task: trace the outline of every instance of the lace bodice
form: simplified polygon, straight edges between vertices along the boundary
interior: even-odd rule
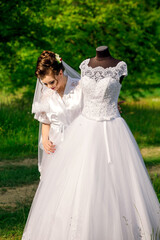
[[[80,64],[81,74],[81,83],[83,95],[83,107],[82,114],[88,118],[100,121],[105,120],[109,120],[120,116],[117,106],[117,103],[121,87],[120,81],[119,81],[121,76],[127,76],[127,66],[125,62],[121,61],[114,67],[104,68],[100,66],[93,68],[90,66],[88,66],[90,59],[86,59]]]

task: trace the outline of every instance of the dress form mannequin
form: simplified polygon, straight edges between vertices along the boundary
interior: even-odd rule
[[[93,68],[100,66],[104,68],[113,67],[115,67],[120,61],[120,60],[113,58],[110,54],[109,50],[107,46],[101,46],[96,48],[96,56],[90,59],[89,64],[88,62],[88,66],[91,66]],[[123,75],[120,79],[120,83],[121,83],[123,79]]]

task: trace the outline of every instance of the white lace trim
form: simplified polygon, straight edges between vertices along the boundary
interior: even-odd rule
[[[103,68],[102,66],[98,66],[94,68],[90,66],[88,66],[90,59],[86,59],[80,64],[81,74],[82,78],[83,76],[87,76],[95,80],[96,81],[98,81],[109,76],[118,80],[122,75],[125,76],[128,74],[127,71],[127,66],[125,62],[124,61],[120,61],[116,66],[112,67]]]

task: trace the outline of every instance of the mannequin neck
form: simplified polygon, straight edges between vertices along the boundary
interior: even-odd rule
[[[98,61],[105,59],[103,58],[111,57],[109,50],[107,46],[103,46],[96,48],[96,58],[95,56],[96,60],[100,60]]]
[[[101,46],[97,48],[96,49],[96,56],[90,59],[89,64],[88,62],[88,66],[92,66],[90,67],[94,68],[98,66],[102,66],[103,68],[112,67],[116,66],[119,61],[119,60],[113,58],[110,54],[109,50],[107,46]]]

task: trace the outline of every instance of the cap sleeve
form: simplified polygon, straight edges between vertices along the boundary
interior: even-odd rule
[[[123,76],[127,76],[128,74],[127,64],[124,62],[123,61],[120,67],[120,77]]]
[[[83,69],[85,65],[86,60],[84,60],[84,62],[83,60],[79,66],[79,69],[82,70],[83,70]]]
[[[83,61],[79,66],[80,71],[82,67],[82,65]]]

